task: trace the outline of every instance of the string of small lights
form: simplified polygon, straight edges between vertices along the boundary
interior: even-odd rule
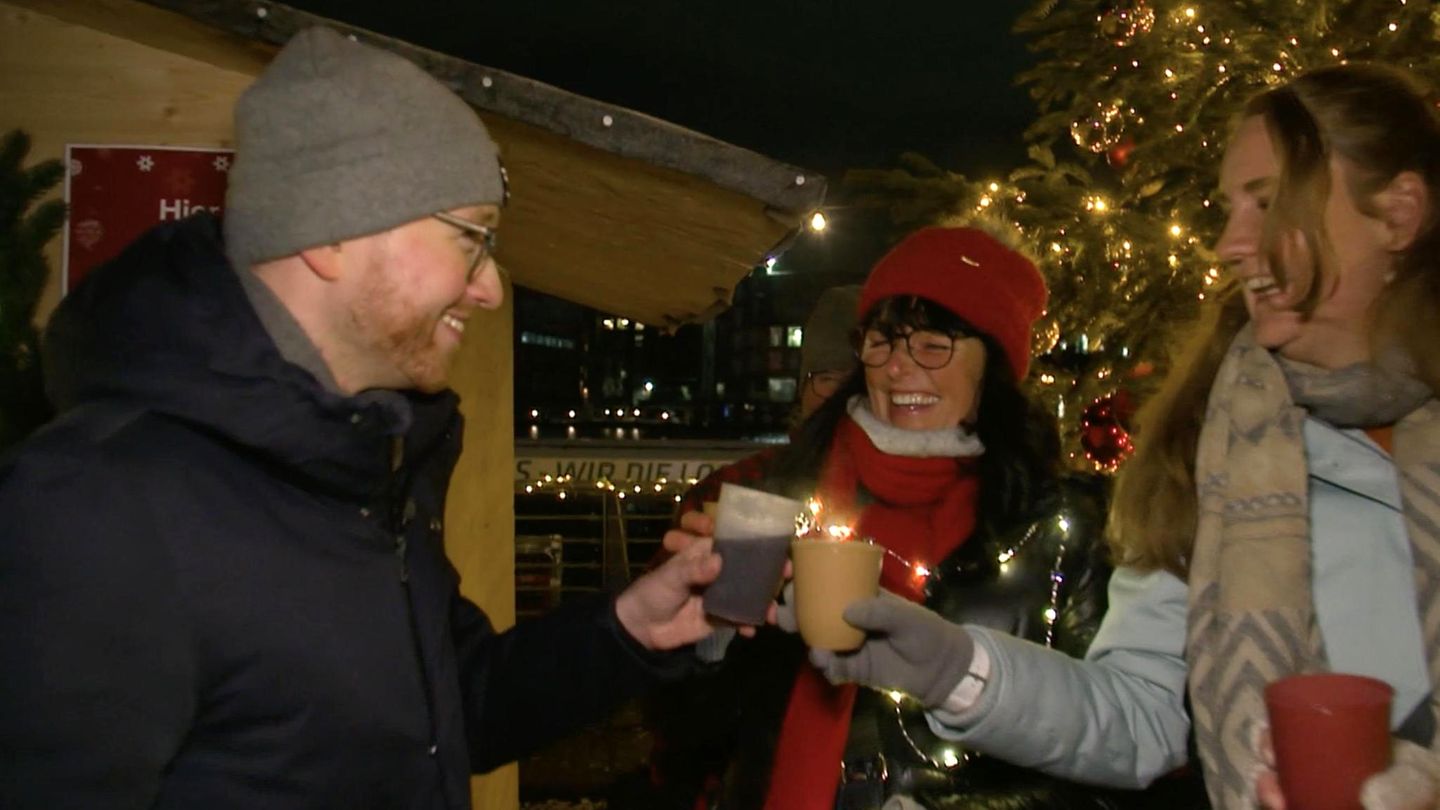
[[[634,480],[616,481],[606,478],[591,481],[579,479],[569,474],[557,476],[546,474],[533,480],[517,482],[515,488],[517,494],[548,494],[561,501],[593,492],[613,493],[621,500],[637,496],[660,496],[680,503],[684,493],[697,482],[697,478],[677,479],[661,478],[643,481]]]
[[[1440,9],[1432,0],[1353,0],[1347,3],[1129,0],[1037,0],[1020,16],[1016,29],[1042,58],[1020,77],[1040,112],[1026,133],[1028,161],[1004,177],[972,179],[943,169],[918,156],[905,156],[900,170],[852,172],[848,182],[872,203],[887,206],[901,230],[949,217],[981,219],[1009,232],[1038,258],[1049,283],[1051,305],[1037,329],[1034,393],[1060,419],[1070,459],[1079,467],[1112,471],[1128,452],[1128,429],[1115,428],[1112,446],[1098,455],[1082,445],[1086,413],[1119,391],[1145,392],[1158,379],[1182,327],[1224,281],[1221,264],[1211,250],[1224,218],[1212,196],[1226,135],[1248,96],[1312,68],[1358,59],[1405,66],[1435,85],[1440,78],[1440,64],[1433,59]]]

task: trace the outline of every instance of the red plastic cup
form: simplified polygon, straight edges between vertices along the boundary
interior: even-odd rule
[[[1361,810],[1360,789],[1367,778],[1389,767],[1391,759],[1390,711],[1393,689],[1382,681],[1363,676],[1329,673],[1291,676],[1269,684],[1264,691],[1280,784],[1289,810]]]

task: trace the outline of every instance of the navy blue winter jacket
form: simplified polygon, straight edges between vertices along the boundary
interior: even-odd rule
[[[47,384],[61,416],[0,463],[0,808],[465,808],[469,775],[511,761],[685,666],[679,656],[651,656],[619,629],[611,602],[594,602],[496,634],[480,609],[460,596],[441,544],[444,495],[461,440],[455,396],[335,395],[279,355],[222,254],[218,222],[207,215],[158,227],[85,281],[63,302],[46,335]]]

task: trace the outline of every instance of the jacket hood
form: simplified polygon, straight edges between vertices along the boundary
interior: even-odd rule
[[[396,439],[409,433],[417,414],[424,414],[423,444],[437,440],[455,416],[453,393],[425,396],[381,391],[345,396],[325,390],[309,372],[285,360],[264,328],[223,252],[219,220],[207,213],[154,228],[110,262],[96,269],[64,299],[47,328],[42,350],[48,395],[61,413],[101,400],[183,421],[246,448],[336,494],[374,494],[384,486],[396,462]]]

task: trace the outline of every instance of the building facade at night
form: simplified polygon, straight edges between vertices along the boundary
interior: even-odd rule
[[[516,291],[514,337],[516,350],[515,421],[517,440],[641,440],[681,438],[781,441],[791,425],[801,385],[800,370],[803,325],[821,291],[833,285],[856,283],[885,244],[870,222],[852,216],[853,229],[847,232],[806,233],[777,261],[759,265],[736,286],[730,307],[705,324],[683,326],[672,331],[527,290]]]

